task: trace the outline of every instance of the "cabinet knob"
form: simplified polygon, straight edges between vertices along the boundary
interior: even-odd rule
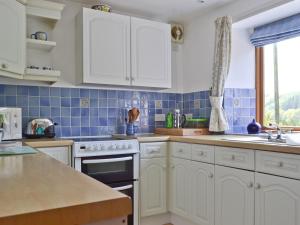
[[[127,82],[128,81],[131,79],[128,77],[125,78]]]
[[[236,155],[232,155],[231,158],[233,161],[234,161],[236,157],[234,156]]]
[[[278,165],[278,167],[283,167],[284,163],[283,162],[279,162]]]
[[[204,154],[204,152],[202,151],[201,152],[200,151],[198,155],[200,156],[203,156]]]
[[[247,186],[250,188],[254,187],[253,186],[253,182],[250,182],[250,184],[249,182]]]
[[[208,176],[209,178],[213,178],[214,176],[213,172],[212,174],[211,172]]]
[[[3,63],[1,66],[2,69],[7,69],[8,65],[7,67],[7,64]]]
[[[131,77],[131,80],[134,81],[135,81],[135,78]]]
[[[261,187],[262,186],[258,183],[256,183],[255,188],[256,189],[260,189]]]

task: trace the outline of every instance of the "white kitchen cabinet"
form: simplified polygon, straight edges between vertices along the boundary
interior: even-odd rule
[[[189,218],[190,212],[190,204],[191,202],[190,197],[191,197],[190,193],[191,189],[190,174],[190,160],[188,160],[177,158],[172,157],[170,161],[170,171],[169,176],[170,182],[169,180],[170,189],[169,194],[170,194],[169,198],[170,200],[169,204],[170,210],[173,213],[186,218]]]
[[[18,2],[14,0],[0,0],[0,30],[1,28],[0,37],[0,75],[9,77],[18,78],[22,78],[24,73],[25,65],[25,49],[26,27],[26,23],[25,6]]]
[[[237,169],[229,168],[221,166],[215,166],[215,225],[254,225],[254,172]]]
[[[166,183],[167,171],[166,158],[152,158],[150,159],[141,159],[141,216],[144,217],[158,214],[167,213],[166,198]]]
[[[300,181],[286,178],[269,175],[257,173],[255,175],[256,184],[255,199],[255,225],[300,225]]]
[[[77,37],[79,42],[77,46],[80,50],[78,53],[79,59],[78,66],[82,66],[79,71],[78,75],[83,83],[103,84],[120,85],[130,85],[130,17],[111,13],[101,12],[93,9],[83,8],[81,13],[77,16],[78,28],[78,32]]]
[[[71,149],[68,147],[50,147],[46,148],[36,148],[40,151],[48,155],[65,164],[71,166]]]
[[[131,17],[131,46],[132,68],[132,84],[135,86],[157,87],[164,88],[170,88],[171,86],[171,33],[169,24],[162,23],[141,19]]]
[[[198,162],[191,162],[191,218],[195,223],[203,225],[214,225],[214,165]]]

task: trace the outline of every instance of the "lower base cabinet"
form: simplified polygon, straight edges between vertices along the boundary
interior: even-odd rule
[[[170,162],[170,193],[169,200],[170,211],[180,216],[187,218],[195,223],[203,225],[214,225],[214,165],[188,160],[173,157]]]
[[[254,225],[254,172],[220,166],[215,166],[215,225]]]
[[[167,173],[166,168],[167,168],[166,163],[166,158],[154,158],[150,159],[141,159],[141,216],[144,217],[158,214],[167,213],[166,196],[166,177]]]
[[[47,148],[36,148],[40,151],[48,155],[65,164],[71,166],[71,152],[70,147],[51,147]]]
[[[257,173],[255,175],[256,182],[255,199],[255,225],[300,225],[300,181],[276,176],[269,175]]]
[[[191,166],[191,217],[192,221],[198,224],[205,225],[214,225],[214,165],[192,161]]]

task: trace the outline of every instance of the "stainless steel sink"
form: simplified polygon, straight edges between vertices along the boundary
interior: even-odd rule
[[[274,143],[275,144],[286,144],[286,139],[268,139],[267,136],[249,136],[243,135],[245,136],[232,137],[228,137],[221,139],[224,140],[231,141],[244,142],[261,143],[266,143],[270,144]]]

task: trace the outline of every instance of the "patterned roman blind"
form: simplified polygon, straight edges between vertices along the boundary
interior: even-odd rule
[[[260,26],[255,28],[253,33],[250,37],[250,40],[253,45],[257,47],[261,47],[270,44],[285,40],[291,38],[295,37],[300,36],[300,13],[283,19],[281,19],[271,23]]]

